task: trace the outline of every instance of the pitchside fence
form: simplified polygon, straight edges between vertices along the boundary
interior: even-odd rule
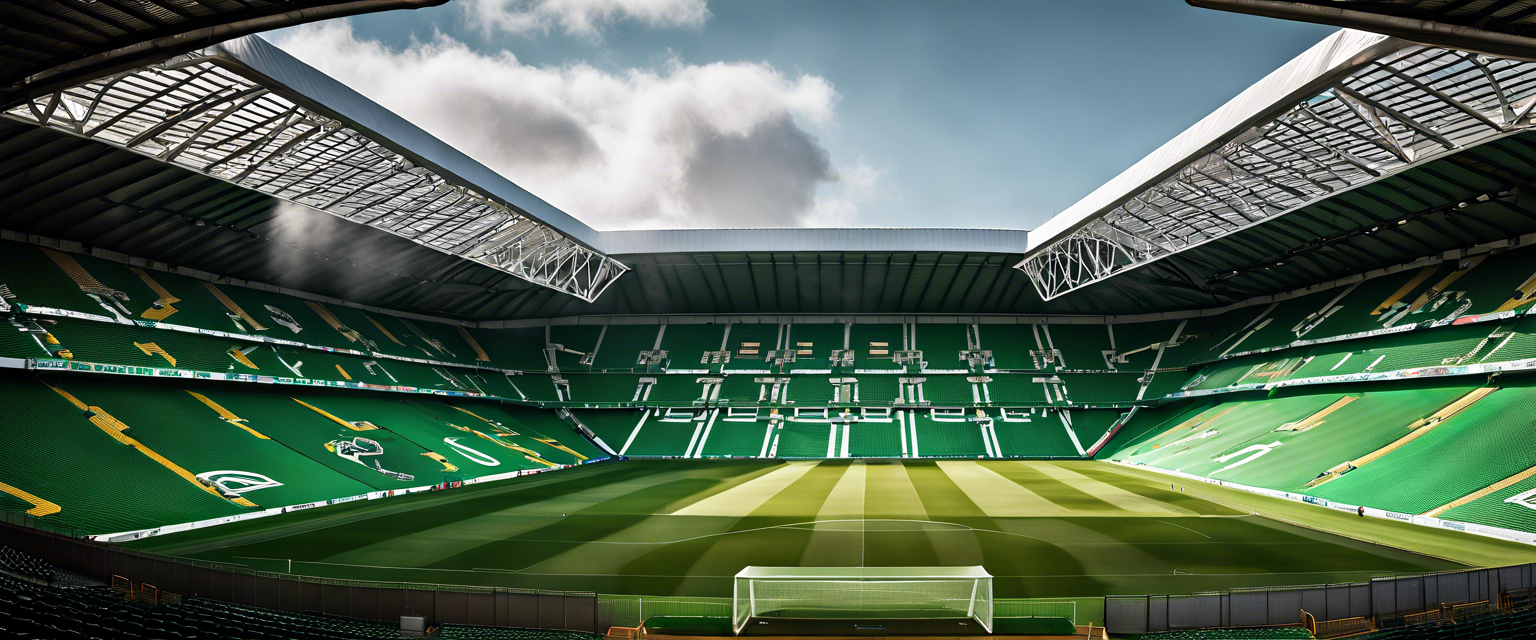
[[[727,618],[731,616],[732,600],[728,598],[661,596],[602,595],[598,596],[598,619],[601,627],[605,629],[612,626],[625,627],[637,627],[647,618],[655,616]]]
[[[107,580],[119,575],[134,583],[149,583],[166,592],[293,612],[317,612],[360,619],[397,620],[400,615],[421,615],[431,624],[451,623],[603,632],[611,626],[633,627],[651,616],[730,617],[731,598],[612,596],[591,593],[408,583],[389,583],[305,577],[140,552],[39,529],[33,517],[0,511],[0,543],[61,567]],[[1304,610],[1321,630],[1365,624],[1382,628],[1460,612],[1484,602],[1495,603],[1514,593],[1530,594],[1536,586],[1536,563],[1495,568],[1379,578],[1366,582],[1292,587],[1246,588],[1196,595],[1106,596],[1103,616],[1110,633],[1135,633],[1219,627],[1298,626]],[[1072,617],[1077,622],[1073,603],[997,599],[995,617]]]
[[[421,615],[432,625],[448,623],[604,632],[612,626],[635,627],[651,616],[731,617],[732,598],[611,595],[575,592],[410,583],[389,583],[319,578],[253,570],[244,567],[152,554],[73,537],[77,532],[53,527],[40,529],[38,519],[14,512],[0,512],[0,543],[68,570],[111,581],[114,576],[131,583],[157,585],[159,590],[188,597],[200,597],[297,613],[318,612],[346,617],[395,621],[402,615]],[[1001,599],[996,601],[997,617],[1075,617],[1075,603]]]
[[[655,616],[680,617],[731,617],[733,603],[731,598],[672,596],[603,595],[598,596],[598,618],[600,627],[636,627],[647,618]],[[998,598],[994,602],[994,618],[1063,618],[1078,623],[1077,603],[1072,601]]]
[[[1346,626],[1360,620],[1387,627],[1413,616],[1454,608],[1467,603],[1497,602],[1501,596],[1536,586],[1536,563],[1495,568],[1378,578],[1365,582],[1307,586],[1242,588],[1221,592],[1191,595],[1106,596],[1105,601],[1106,626],[1111,633],[1144,633],[1187,629],[1233,627],[1300,626],[1304,610],[1319,627]]]

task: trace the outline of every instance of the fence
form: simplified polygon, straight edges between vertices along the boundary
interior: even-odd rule
[[[1143,633],[1184,629],[1232,627],[1294,626],[1301,622],[1303,610],[1314,618],[1319,629],[1329,622],[1360,618],[1381,623],[1416,614],[1446,609],[1446,616],[1455,613],[1454,606],[1495,601],[1511,593],[1527,593],[1533,586],[1533,563],[1503,567],[1407,576],[1384,577],[1365,582],[1306,586],[1246,588],[1214,593],[1191,595],[1109,596],[1105,598],[1105,623],[1111,633]]]
[[[598,600],[598,619],[602,628],[616,627],[638,627],[644,619],[654,616],[709,617],[729,618],[732,614],[732,601],[728,598],[610,595],[599,595]]]
[[[1370,618],[1360,617],[1318,622],[1308,613],[1303,616],[1307,621],[1306,628],[1317,638],[1324,639],[1341,637],[1369,632],[1375,629]]]
[[[1076,619],[1076,602],[1059,602],[1018,599],[995,599],[994,604],[994,618],[1030,618],[1041,617],[1064,618],[1075,623]]]
[[[129,582],[134,593],[177,594],[183,597],[200,597],[294,613],[311,612],[362,619],[397,621],[401,615],[423,616],[431,626],[447,623],[599,632],[598,597],[592,593],[409,583],[389,583],[319,578],[258,571],[241,567],[145,553],[6,523],[0,525],[0,543],[69,570],[110,581],[114,586]]]

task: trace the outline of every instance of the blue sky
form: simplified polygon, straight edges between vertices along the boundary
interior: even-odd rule
[[[369,15],[281,32],[267,37],[599,229],[735,226],[920,226],[1032,228],[1059,212],[1330,32],[1328,28],[1196,9],[1177,0],[957,2],[622,0],[454,0],[443,7]]]

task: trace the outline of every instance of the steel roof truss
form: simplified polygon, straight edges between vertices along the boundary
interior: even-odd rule
[[[1405,45],[1374,60],[1365,60],[1333,85],[1243,132],[1076,229],[1028,255],[1015,266],[1025,273],[1045,301],[1319,202],[1340,191],[1367,184],[1458,150],[1531,128],[1527,118],[1536,106],[1536,62],[1470,56],[1431,47]]]
[[[455,179],[414,164],[400,153],[330,115],[308,108],[284,94],[284,88],[263,85],[239,63],[213,48],[35,98],[5,112],[10,118],[72,133],[145,155],[243,187],[393,233],[424,246],[479,263],[591,302],[629,268]]]

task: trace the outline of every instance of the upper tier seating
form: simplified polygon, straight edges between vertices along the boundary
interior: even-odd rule
[[[584,365],[583,360],[593,357],[600,339],[605,333],[606,326],[584,325],[555,325],[549,327],[548,338],[550,346],[558,345],[562,348],[555,353],[556,363],[561,371],[586,371],[592,368],[590,359]]]
[[[0,403],[9,408],[0,419],[0,444],[9,454],[0,460],[0,509],[22,511],[96,535],[250,513],[258,510],[360,495],[371,491],[415,487],[518,470],[572,464],[605,455],[551,412],[478,403],[447,403],[423,396],[314,390],[274,393],[271,386],[164,381],[142,382],[110,377],[56,375],[40,380],[11,374],[0,376]]]
[[[971,325],[959,324],[922,324],[911,326],[914,337],[914,349],[922,351],[924,359],[928,362],[927,368],[941,370],[967,370],[967,363],[960,358],[960,352],[969,349]]]
[[[973,344],[993,352],[994,366],[1003,370],[1136,371],[1211,363],[1224,357],[1389,328],[1402,329],[1528,310],[1536,298],[1527,286],[1531,248],[1522,248],[1407,269],[1266,304],[1254,304],[1213,315],[1180,320],[1102,324],[746,324],[724,325],[671,324],[666,332],[657,325],[563,325],[507,329],[468,329],[228,283],[214,284],[186,275],[135,267],[96,257],[7,241],[0,243],[0,279],[23,305],[295,341],[311,346],[524,371],[546,371],[545,341],[563,346],[554,359],[562,371],[635,370],[644,351],[667,350],[673,370],[763,370],[769,350],[803,351],[790,369],[826,369],[833,350],[851,349],[858,369],[900,370],[890,354],[908,347],[923,351],[930,370],[964,369],[957,353]],[[1495,351],[1491,346],[1474,355],[1485,362],[1536,354],[1536,341],[1524,326]],[[1304,374],[1309,376],[1324,368],[1335,373],[1371,362],[1334,366],[1357,346],[1319,352]],[[1420,354],[1419,362],[1466,355],[1459,342],[1430,338],[1445,348]],[[731,353],[729,363],[702,361],[722,347]],[[1373,368],[1403,368],[1393,357]],[[1061,353],[1059,362],[1044,361],[1052,351]],[[1358,355],[1373,362],[1378,352]]]
[[[1039,344],[1043,344],[1043,338],[1037,339],[1038,325],[1024,324],[979,325],[979,336],[980,348],[992,351],[994,367],[1003,370],[1040,370],[1036,363],[1036,359],[1031,356],[1031,352],[1040,350]]]
[[[1040,333],[1046,349],[1054,349],[1060,352],[1060,358],[1055,368],[1070,370],[1102,370],[1108,368],[1103,351],[1112,351],[1109,331],[1107,325],[1099,324],[1086,325],[1060,324],[1060,325],[1042,325]]]
[[[894,359],[895,353],[907,349],[908,339],[904,334],[907,325],[895,324],[852,324],[849,336],[849,348],[854,351],[855,369],[874,370],[901,370],[905,367],[896,363]]]
[[[731,325],[727,339],[727,349],[731,357],[724,367],[724,371],[765,370],[770,369],[770,364],[767,360],[770,352],[784,348],[779,345],[783,330],[782,325],[771,323],[739,323]]]
[[[718,370],[724,365],[719,357],[707,358],[704,354],[722,351],[726,325],[706,324],[670,324],[665,327],[660,347],[668,352],[669,369],[692,370]]]

